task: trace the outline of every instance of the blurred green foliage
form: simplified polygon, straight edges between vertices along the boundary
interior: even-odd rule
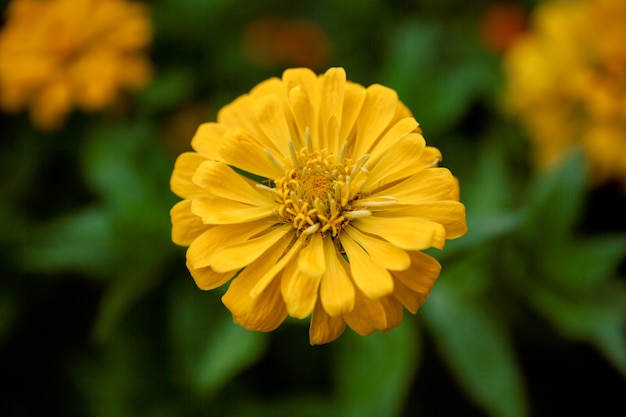
[[[151,3],[155,37],[151,53],[156,72],[153,84],[133,98],[126,111],[91,115],[75,113],[64,130],[48,135],[31,128],[25,115],[0,115],[0,360],[4,383],[0,405],[0,415],[97,416],[369,416],[450,415],[508,417],[567,415],[621,415],[625,410],[622,395],[626,390],[626,250],[625,193],[613,184],[594,190],[587,188],[584,157],[575,151],[551,171],[536,172],[530,167],[525,133],[499,110],[503,80],[499,55],[486,49],[478,33],[482,14],[494,1],[426,0],[308,1],[156,0]],[[177,201],[169,190],[169,177],[176,155],[188,148],[195,125],[213,119],[219,108],[267,77],[279,75],[289,62],[260,67],[246,56],[242,35],[253,22],[269,16],[310,21],[327,33],[332,50],[321,68],[344,66],[351,80],[367,85],[376,82],[395,88],[421,124],[427,141],[443,150],[444,164],[459,177],[468,215],[468,235],[433,253],[443,264],[443,271],[423,309],[394,331],[363,338],[349,332],[328,346],[309,347],[306,322],[291,320],[271,334],[251,333],[235,325],[220,301],[221,290],[206,293],[197,289],[184,266],[184,250],[171,244],[168,209]],[[529,10],[534,2],[517,2]]]

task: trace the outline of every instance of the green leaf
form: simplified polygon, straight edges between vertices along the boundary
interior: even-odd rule
[[[191,95],[193,80],[191,70],[181,69],[169,70],[169,71],[159,75],[149,87],[143,90],[137,97],[140,106],[152,112],[162,111],[174,108],[179,105]]]
[[[526,223],[524,230],[529,237],[539,239],[544,247],[552,248],[568,237],[580,212],[584,195],[586,180],[586,173],[585,162],[582,152],[576,151],[565,156],[559,165],[552,168],[536,178],[531,187],[526,208]]]
[[[209,396],[213,395],[240,372],[257,361],[265,351],[267,343],[267,334],[249,331],[234,323],[231,315],[221,302],[218,292],[204,292],[196,288],[191,278],[172,293],[170,331],[177,364],[177,371],[183,383],[191,388],[199,396]]]
[[[220,322],[216,323],[212,330],[211,341],[207,343],[201,355],[198,359],[197,368],[195,372],[195,384],[199,393],[213,394],[240,372],[256,361],[264,351],[267,338],[265,334],[249,331],[232,322],[232,318],[228,317]]]
[[[335,359],[336,395],[342,416],[374,417],[399,415],[403,407],[410,384],[416,370],[421,351],[416,330],[411,322],[406,321],[403,325],[387,333],[375,333],[366,337],[361,337],[350,331],[343,335],[337,342]]]
[[[30,233],[37,238],[31,239],[28,245],[24,245],[21,255],[21,262],[25,270],[50,273],[63,272],[82,272],[92,275],[99,275],[108,270],[115,259],[117,250],[113,229],[113,220],[109,212],[100,207],[92,207],[55,220],[32,229]]]
[[[563,336],[574,340],[587,342],[593,345],[618,369],[626,376],[626,286],[617,282],[613,282],[592,293],[584,293],[577,297],[572,295],[566,296],[560,291],[551,289],[538,285],[533,286],[528,292],[531,303],[542,313]]]
[[[473,292],[465,290],[466,284],[461,282],[470,270],[477,274],[487,272],[478,270],[475,265],[466,262],[457,265],[455,270],[445,272],[439,279],[428,300],[422,308],[422,314],[434,338],[443,359],[464,389],[468,396],[484,409],[489,415],[496,417],[522,417],[529,414],[521,374],[518,367],[510,338],[495,309],[489,309],[486,302],[475,296],[469,296]]]
[[[557,284],[564,291],[579,293],[583,291],[587,291],[610,278],[618,268],[620,263],[626,258],[626,236],[599,236],[579,240],[572,242],[565,242],[542,259],[542,264],[546,277]]]

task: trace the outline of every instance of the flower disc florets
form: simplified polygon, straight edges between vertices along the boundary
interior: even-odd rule
[[[290,143],[292,166],[287,170],[285,176],[274,179],[276,198],[278,205],[277,214],[283,223],[291,223],[298,233],[310,234],[315,232],[328,233],[333,237],[337,237],[343,225],[347,223],[351,218],[368,215],[370,211],[354,209],[353,204],[360,194],[359,183],[366,177],[366,170],[363,166],[368,156],[359,159],[356,163],[349,158],[345,158],[345,144],[339,155],[329,154],[327,149],[313,150],[310,144],[296,153]]]

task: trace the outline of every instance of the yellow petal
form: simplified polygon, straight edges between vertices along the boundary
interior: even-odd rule
[[[213,253],[226,243],[233,245],[245,241],[251,237],[263,232],[272,225],[262,220],[243,224],[213,226],[195,239],[191,244],[187,252],[187,261],[195,268],[200,268],[208,266],[211,264]]]
[[[348,224],[343,230],[346,234],[361,246],[369,255],[373,261],[383,268],[391,270],[404,270],[410,267],[410,258],[407,252],[394,246],[386,241],[370,235],[366,235],[362,233],[357,229]]]
[[[320,299],[325,311],[332,317],[336,317],[346,313],[352,310],[354,306],[354,299],[355,289],[346,271],[348,266],[336,249],[332,239],[323,239],[325,261],[326,265],[326,272],[322,277],[320,288]]]
[[[250,96],[246,94],[239,97],[229,104],[225,105],[218,113],[217,117],[218,123],[222,124],[233,129],[238,128],[245,130],[265,147],[272,148],[272,142],[268,139],[258,123],[256,114],[253,107],[254,100],[252,100]]]
[[[191,198],[203,193],[201,189],[197,185],[192,182],[192,177],[200,164],[208,159],[207,158],[195,152],[185,152],[178,156],[176,160],[172,175],[170,181],[171,190],[180,197],[185,198]]]
[[[397,204],[403,204],[408,205],[425,203],[425,202],[451,199],[451,196],[456,195],[456,189],[458,189],[458,183],[449,170],[445,168],[432,168],[422,170],[410,177],[388,188],[382,189],[376,193],[372,194],[372,197],[381,196],[389,196],[396,199]]]
[[[418,123],[413,117],[409,117],[399,121],[392,126],[372,148],[366,151],[370,156],[369,161],[374,161],[376,160],[387,151],[388,147],[395,143],[401,138],[411,133],[415,133],[418,129]]]
[[[417,163],[425,147],[425,142],[422,136],[416,133],[411,133],[399,139],[387,148],[384,154],[377,161],[369,161],[365,164],[369,171],[368,175],[361,189],[364,193],[371,193],[394,182],[414,175],[421,170]]]
[[[266,207],[276,205],[275,201],[268,195],[260,192],[257,188],[252,186],[247,180],[224,163],[215,161],[208,160],[199,165],[192,179],[195,184],[206,190],[208,194],[227,199],[254,206]]]
[[[404,271],[393,271],[392,273],[396,280],[396,284],[398,281],[411,290],[420,294],[428,294],[438,277],[441,270],[441,266],[435,258],[418,251],[410,252],[411,262],[411,267]]]
[[[244,223],[265,218],[273,215],[273,209],[270,207],[256,207],[221,198],[197,198],[192,200],[191,209],[193,213],[201,217],[204,224],[229,224]]]
[[[292,229],[290,225],[283,225],[267,232],[261,236],[233,244],[228,241],[222,241],[218,249],[214,251],[210,259],[210,264],[215,271],[220,272],[224,272],[232,270],[240,269],[254,261],[266,251],[270,249],[272,245],[289,233]]]
[[[349,140],[354,131],[356,121],[361,111],[366,95],[366,89],[362,86],[358,84],[350,82],[346,82],[342,114],[342,119],[340,125],[340,133],[339,131],[340,145],[345,140]]]
[[[285,175],[284,171],[279,169],[276,164],[272,163],[265,154],[265,149],[262,144],[252,137],[249,133],[242,129],[235,129],[225,138],[219,150],[221,156],[225,162],[242,170],[265,178],[275,178]]]
[[[358,288],[370,299],[376,299],[389,294],[393,292],[393,279],[388,271],[373,261],[371,257],[347,234],[340,234],[340,240],[342,245],[346,252],[353,279]]]
[[[289,133],[288,137],[293,138],[297,133],[297,129],[293,117],[289,100],[288,93],[282,80],[276,77],[274,77],[262,82],[257,85],[250,91],[250,95],[256,100],[265,96],[272,96],[277,99],[279,106],[282,110],[282,112],[285,116]]]
[[[297,261],[293,261],[286,266],[283,272],[281,282],[281,292],[289,315],[296,318],[304,318],[311,314],[317,299],[321,274],[311,275],[298,268]]]
[[[447,239],[453,239],[461,236],[465,234],[467,230],[465,208],[463,204],[457,201],[445,200],[444,201],[426,202],[412,205],[400,208],[392,208],[386,211],[378,213],[381,216],[386,216],[393,217],[398,216],[419,217],[442,225],[445,229]]]
[[[427,294],[418,293],[410,289],[401,282],[396,280],[394,284],[394,291],[393,295],[407,310],[413,314],[416,314],[418,310],[423,303],[427,299]]]
[[[315,109],[311,103],[310,98],[307,92],[302,86],[299,85],[292,88],[289,92],[289,97],[295,122],[298,130],[298,135],[291,138],[294,144],[295,150],[300,150],[305,144],[305,139],[307,128],[312,138],[317,136],[315,119],[316,121],[316,114]]]
[[[415,172],[418,172],[425,168],[436,167],[438,163],[443,159],[441,153],[436,147],[426,146],[423,151],[416,165]]]
[[[444,248],[446,233],[444,228],[441,224],[419,218],[409,217],[388,218],[372,215],[372,216],[355,219],[352,223],[353,226],[364,232],[380,236],[394,245],[405,250],[423,250],[432,247],[440,249]]]
[[[259,125],[272,144],[272,149],[278,152],[277,158],[281,159],[289,155],[288,143],[292,136],[290,132],[286,116],[276,96],[274,95],[268,95],[255,99],[253,104],[253,108],[258,119]]]
[[[220,287],[231,279],[235,275],[237,271],[230,271],[223,273],[217,273],[209,267],[195,268],[187,261],[187,266],[198,288],[202,290],[211,290]]]
[[[366,153],[372,146],[386,129],[393,117],[395,113],[398,100],[397,94],[394,90],[377,84],[375,84],[367,88],[366,96],[359,116],[357,122],[357,130],[358,140],[355,141],[352,156],[358,158]]]
[[[402,305],[396,298],[392,296],[388,296],[382,298],[378,300],[382,307],[385,312],[386,322],[386,326],[380,330],[384,331],[388,331],[398,326],[402,323],[403,317],[403,310]]]
[[[256,297],[263,292],[269,283],[273,281],[276,275],[285,268],[285,267],[298,253],[303,246],[306,238],[304,234],[302,234],[289,249],[279,261],[275,263],[272,267],[265,271],[251,291],[251,296]],[[293,240],[291,239],[282,239],[290,244]]]
[[[355,296],[355,308],[349,313],[344,315],[344,319],[350,328],[359,334],[365,336],[370,334],[377,329],[385,329],[387,326],[387,320],[385,311],[379,300],[372,300],[365,296],[358,290]]]
[[[342,334],[345,329],[345,322],[342,317],[332,317],[328,315],[320,302],[318,302],[314,308],[309,331],[310,344],[313,345],[325,344],[335,340]]]
[[[312,142],[319,148],[327,148],[331,152],[336,154],[338,151],[337,143],[329,143],[327,135],[327,126],[332,116],[334,116],[338,128],[342,118],[342,114],[346,79],[346,74],[344,68],[329,68],[321,78],[321,92],[319,108],[319,124],[318,131],[321,135],[319,143]]]
[[[311,101],[311,105],[316,109],[319,104],[319,84],[317,75],[309,69],[305,68],[294,68],[285,70],[282,76],[282,81],[287,92],[290,92],[294,88],[299,86],[304,90]]]
[[[189,246],[195,238],[207,230],[209,226],[205,225],[200,218],[191,212],[191,200],[182,200],[173,206],[170,212],[172,227],[171,238],[174,243],[181,246]]]
[[[221,298],[223,302],[233,315],[234,322],[249,330],[268,332],[276,329],[283,322],[287,315],[285,305],[280,292],[280,282],[276,280],[268,285],[262,296],[255,298],[251,297],[249,293],[251,281],[250,277],[241,277],[245,270],[238,277],[234,279],[225,295]]]
[[[218,161],[222,160],[218,150],[224,140],[229,129],[224,125],[216,123],[204,123],[199,126],[191,141],[191,146],[199,153],[206,157],[206,158]]]
[[[309,240],[308,245],[302,249],[298,257],[298,268],[306,273],[310,275],[322,275],[326,270],[326,264],[323,246],[323,239],[321,234],[313,234]]]
[[[271,280],[265,287],[265,292],[253,296],[253,290],[263,275],[276,264],[289,244],[289,240],[281,240],[254,262],[245,268],[231,283],[228,290],[222,298],[224,305],[232,312],[235,322],[251,330],[268,331],[275,329],[283,321],[287,314],[280,290],[280,280]]]

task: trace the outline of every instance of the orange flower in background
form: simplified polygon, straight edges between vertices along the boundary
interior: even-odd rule
[[[17,112],[28,107],[33,124],[42,129],[48,130],[60,127],[74,106],[87,111],[101,110],[114,102],[123,89],[136,89],[146,85],[151,79],[151,66],[143,50],[151,41],[151,25],[144,5],[118,0],[13,0],[6,12],[6,24],[0,33],[0,106],[7,112]]]
[[[490,5],[483,14],[479,22],[479,33],[483,42],[488,49],[497,53],[501,53],[516,40],[516,38],[525,32],[527,25],[527,18],[525,9],[520,4],[503,2]]]
[[[215,123],[202,123],[191,142],[194,151],[179,155],[171,179],[171,190],[183,199],[171,209],[173,242],[187,247],[187,265],[198,287],[207,291],[232,282],[222,299],[238,324],[252,330],[270,331],[278,327],[288,315],[301,319],[311,315],[310,342],[314,344],[328,343],[341,335],[347,325],[361,335],[393,329],[402,322],[403,307],[414,314],[427,297],[441,269],[437,261],[421,251],[431,247],[442,249],[446,241],[466,233],[465,206],[459,202],[459,185],[448,169],[436,167],[442,156],[437,149],[426,145],[418,124],[393,90],[376,84],[367,88],[348,81],[342,68],[333,68],[318,77],[309,69],[292,69],[255,87],[252,91],[222,108]]]
[[[266,17],[253,22],[246,30],[242,37],[242,47],[245,55],[256,66],[266,68],[280,65],[313,68],[319,68],[324,66],[329,58],[330,50],[330,42],[325,32],[318,26],[311,22],[300,20],[285,20],[275,17]]]
[[[556,162],[567,149],[574,145],[581,146],[585,151],[593,181],[598,184],[614,179],[620,180],[626,184],[626,47],[626,3],[622,0],[583,0],[579,1],[544,3],[535,10],[533,30],[518,40],[509,50],[505,63],[509,82],[508,107],[526,126],[533,143],[537,165],[543,166]]]

